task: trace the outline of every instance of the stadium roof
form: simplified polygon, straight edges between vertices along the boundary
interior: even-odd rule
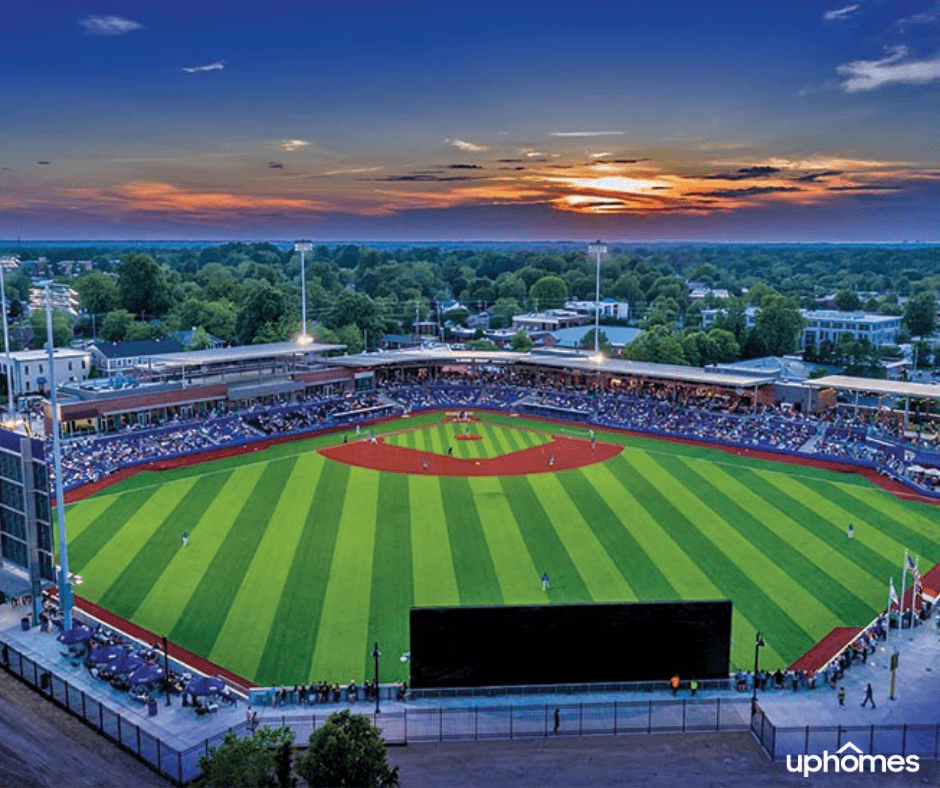
[[[751,387],[768,384],[777,379],[777,375],[714,370],[687,366],[659,364],[606,358],[599,362],[582,355],[563,355],[521,354],[508,351],[456,351],[443,348],[438,349],[389,351],[331,358],[329,364],[362,368],[392,366],[406,363],[421,364],[464,364],[509,363],[593,372],[601,371],[614,375],[644,377],[726,387]]]
[[[172,367],[178,367],[254,360],[275,357],[324,353],[332,351],[345,349],[345,345],[329,344],[301,344],[293,342],[262,344],[164,354],[154,359],[155,362]]]
[[[818,388],[830,388],[841,391],[846,391],[872,393],[885,396],[910,397],[920,399],[940,399],[940,385],[890,380],[862,378],[838,375],[834,375],[806,381],[806,384]]]

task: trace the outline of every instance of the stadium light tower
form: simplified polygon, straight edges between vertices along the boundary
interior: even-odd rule
[[[294,245],[294,250],[301,252],[301,269],[302,291],[302,329],[300,339],[301,343],[306,344],[311,341],[307,331],[306,302],[305,252],[314,250],[312,242],[303,240],[297,240]]]
[[[596,286],[595,309],[595,321],[594,352],[595,356],[599,354],[599,323],[600,301],[600,265],[602,255],[607,253],[607,246],[599,240],[598,240],[588,246],[588,251],[596,256]]]
[[[55,479],[55,495],[59,545],[59,557],[60,567],[58,583],[59,587],[59,603],[63,613],[63,623],[64,631],[69,631],[72,627],[72,611],[73,603],[71,583],[68,566],[67,544],[65,523],[61,460],[60,421],[56,393],[57,381],[55,371],[54,344],[50,290],[48,284],[45,284],[45,302],[49,371],[49,383],[53,436],[53,464]]]

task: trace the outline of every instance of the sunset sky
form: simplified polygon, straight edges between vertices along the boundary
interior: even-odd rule
[[[497,240],[558,239],[746,241],[940,241],[940,0],[685,2],[425,2],[421,0],[282,2],[75,2],[10,3],[4,10],[0,56],[0,239],[160,239]]]

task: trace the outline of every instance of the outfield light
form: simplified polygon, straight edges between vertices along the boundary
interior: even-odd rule
[[[590,361],[598,364],[602,363],[605,359],[605,355],[599,352],[593,354],[588,357]]]
[[[313,337],[306,333],[298,334],[295,340],[298,344],[304,345],[308,345],[313,343]]]

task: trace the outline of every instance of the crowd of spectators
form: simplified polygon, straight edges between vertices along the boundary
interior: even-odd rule
[[[258,405],[239,411],[222,409],[193,421],[177,421],[151,430],[135,425],[116,435],[79,438],[65,443],[63,455],[64,485],[67,489],[104,478],[119,468],[271,437],[359,423],[384,416],[438,408],[482,408],[507,409],[595,423],[618,428],[729,444],[743,447],[857,462],[896,478],[915,481],[908,472],[903,450],[920,445],[906,438],[895,413],[844,408],[822,414],[806,414],[771,406],[752,407],[747,399],[709,390],[648,382],[630,382],[611,391],[599,391],[594,378],[535,377],[533,373],[509,369],[491,369],[471,378],[462,373],[448,373],[435,378],[408,376],[401,370],[387,371],[377,391],[312,396],[285,403]],[[918,477],[925,490],[935,478]]]

